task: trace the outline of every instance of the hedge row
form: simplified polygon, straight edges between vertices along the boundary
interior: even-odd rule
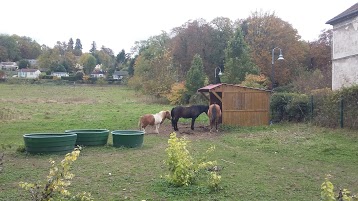
[[[298,121],[296,122],[309,121],[317,126],[336,128],[341,126],[352,129],[358,129],[358,85],[335,91],[328,89],[322,89],[313,91],[311,95],[294,93],[274,93],[271,97],[270,107],[271,111],[271,118],[273,122],[286,121]]]

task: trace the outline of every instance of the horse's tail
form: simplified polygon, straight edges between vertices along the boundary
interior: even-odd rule
[[[142,124],[141,119],[143,117],[139,117],[138,126],[139,130],[143,129],[142,128]]]
[[[211,113],[210,122],[214,123],[217,117],[215,116],[217,116],[216,105],[217,104],[213,104],[211,108]]]

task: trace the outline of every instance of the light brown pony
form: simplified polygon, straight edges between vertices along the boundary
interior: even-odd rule
[[[219,120],[222,114],[221,111],[220,106],[217,104],[211,104],[209,107],[208,111],[208,115],[210,124],[210,133],[212,130],[215,123],[216,132],[218,132],[218,126]]]
[[[156,133],[159,134],[159,129],[158,131],[160,124],[162,124],[163,123],[165,119],[167,119],[171,120],[171,116],[170,111],[161,111],[155,114],[146,114],[140,117],[138,124],[139,129],[145,132],[145,128],[149,125],[157,127],[156,128]]]

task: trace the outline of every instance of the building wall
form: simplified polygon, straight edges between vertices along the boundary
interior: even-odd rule
[[[235,92],[223,92],[223,101],[222,106],[223,114],[222,121],[224,125],[254,126],[269,125],[269,98],[270,94],[262,91],[246,90],[247,91]]]
[[[358,84],[358,72],[357,74],[358,66],[358,16],[356,17],[334,25],[333,28],[332,68],[332,89],[335,90],[339,89],[343,87],[351,86],[353,84]]]

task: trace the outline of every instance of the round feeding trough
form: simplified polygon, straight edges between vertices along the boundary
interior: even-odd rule
[[[141,147],[143,143],[144,135],[144,131],[134,130],[114,130],[113,132],[112,130],[113,146],[116,147],[126,147],[128,148]]]
[[[57,154],[68,153],[72,151],[74,149],[77,136],[77,134],[73,133],[30,133],[32,134],[27,134],[23,135],[25,146],[27,152],[36,154],[37,153],[53,153]]]
[[[103,145],[107,144],[109,133],[110,131],[106,129],[77,129],[75,130],[66,130],[65,133],[76,133],[77,135],[76,145],[91,146],[96,146]]]

